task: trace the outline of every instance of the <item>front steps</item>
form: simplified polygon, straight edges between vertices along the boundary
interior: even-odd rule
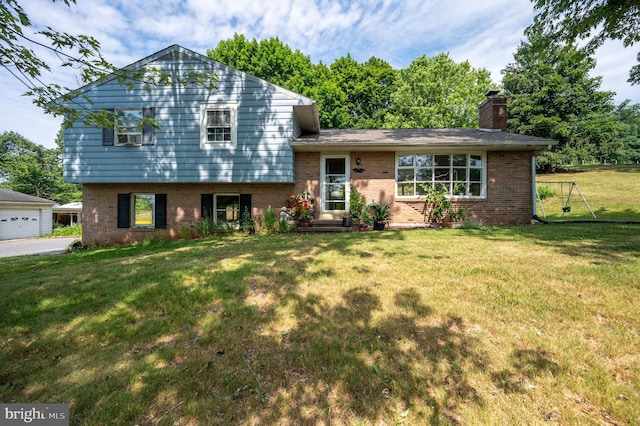
[[[354,227],[342,227],[342,220],[330,219],[314,219],[310,227],[303,227],[298,224],[297,228],[297,232],[306,233],[339,233],[352,232]]]

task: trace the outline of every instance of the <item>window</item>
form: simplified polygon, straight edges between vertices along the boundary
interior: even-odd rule
[[[166,229],[167,223],[167,194],[122,193],[124,194],[118,194],[117,223],[118,228],[145,228]]]
[[[240,195],[224,195],[215,195],[215,222],[220,224],[225,223],[231,223],[239,225],[240,213]]]
[[[154,211],[155,211],[155,194],[132,194],[132,200],[131,204],[132,208],[132,227],[154,227],[155,219]]]
[[[208,104],[201,106],[201,145],[203,148],[235,146],[237,134],[236,106],[229,104]]]
[[[398,154],[396,165],[396,196],[408,196],[414,197],[424,195],[427,187],[446,187],[451,195],[461,197],[486,197],[486,181],[485,174],[486,162],[484,154],[428,154]]]
[[[116,110],[117,118],[117,122],[115,131],[116,133],[116,145],[142,145],[142,128],[143,114],[141,109],[120,109]]]

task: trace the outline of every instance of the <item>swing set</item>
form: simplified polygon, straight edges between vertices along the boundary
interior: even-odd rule
[[[543,217],[546,218],[545,212],[541,197],[538,189],[538,185],[546,185],[547,189],[551,189],[554,185],[558,189],[560,194],[562,207],[562,218],[567,213],[571,212],[571,198],[575,189],[588,209],[594,219],[598,219],[575,182],[557,181],[549,181],[547,182],[537,182],[536,187],[536,199],[540,206]],[[556,193],[554,190],[552,193]]]

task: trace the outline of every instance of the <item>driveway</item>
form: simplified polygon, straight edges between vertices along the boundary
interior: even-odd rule
[[[38,254],[39,255],[64,253],[70,245],[72,243],[79,238],[73,237],[60,237],[56,238],[44,238],[22,239],[4,241],[0,241],[0,257],[6,257]]]

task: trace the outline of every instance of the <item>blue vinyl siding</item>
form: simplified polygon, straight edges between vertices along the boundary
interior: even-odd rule
[[[177,63],[161,60],[145,64],[166,70],[175,69],[195,69],[201,71],[214,71],[219,78],[216,90],[208,92],[203,88],[192,86],[184,88],[179,86],[153,88],[149,93],[141,86],[130,91],[113,81],[87,87],[84,93],[92,100],[90,104],[78,97],[78,102],[91,109],[154,108],[155,118],[160,128],[155,130],[154,145],[130,147],[102,145],[103,130],[76,123],[64,133],[64,176],[66,181],[81,183],[104,183],[139,182],[150,183],[173,182],[280,182],[294,182],[294,158],[290,143],[302,131],[294,119],[293,105],[306,105],[307,99],[212,61],[193,60],[184,58]],[[237,143],[235,147],[203,150],[200,145],[200,105],[213,103],[237,104]]]

